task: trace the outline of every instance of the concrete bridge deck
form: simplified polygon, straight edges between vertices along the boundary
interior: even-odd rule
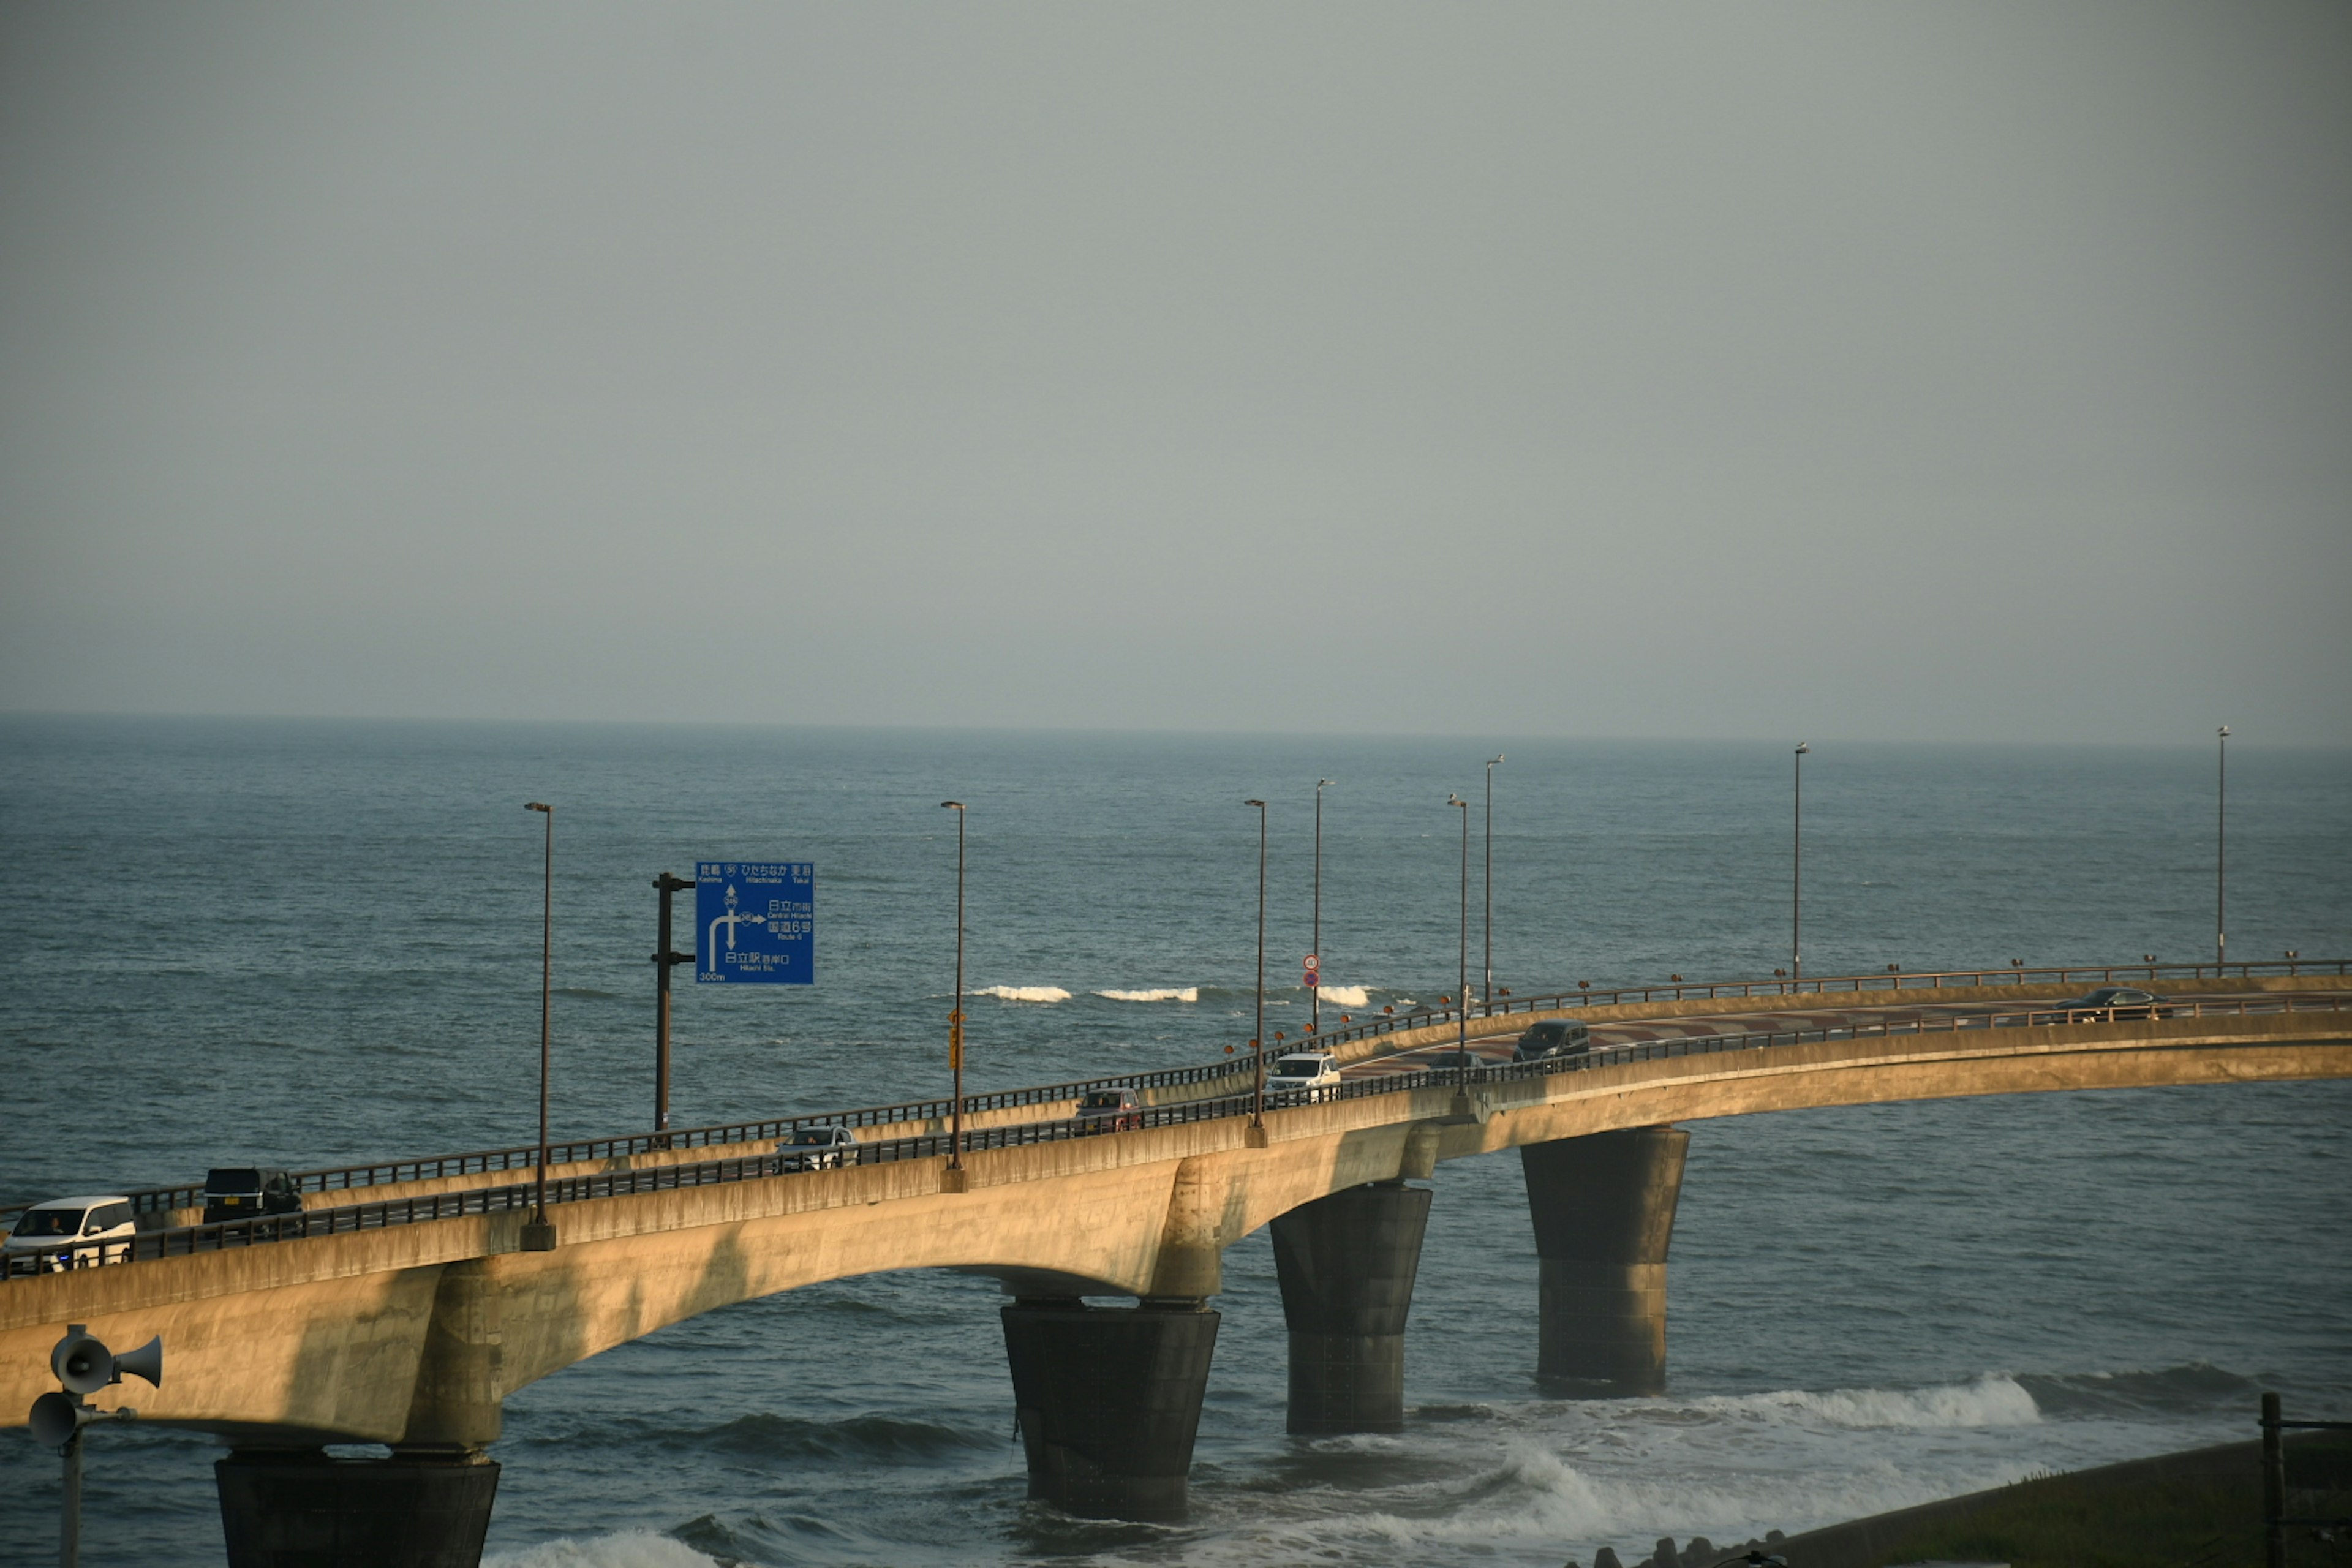
[[[1401,1410],[1402,1326],[1430,1194],[1407,1184],[1444,1161],[1518,1148],[1525,1158],[1543,1280],[1543,1369],[1570,1376],[1663,1375],[1665,1252],[1685,1139],[1673,1122],[1808,1108],[1990,1094],[2352,1078],[2352,991],[2299,976],[2294,991],[2237,982],[2180,997],[2179,1016],[2120,1020],[2057,1011],[2010,986],[1889,998],[1684,999],[1585,1010],[1598,1047],[1591,1057],[1515,1065],[1497,1060],[1530,1015],[1474,1037],[1474,1068],[1445,1063],[1461,1026],[1389,1032],[1362,1045],[1338,1088],[1254,1119],[1223,1074],[1163,1086],[1140,1129],[1075,1137],[1066,1101],[1034,1098],[979,1126],[960,1172],[928,1123],[886,1123],[839,1169],[779,1172],[771,1139],[576,1162],[549,1173],[554,1250],[521,1251],[530,1188],[511,1169],[386,1184],[285,1221],[146,1233],[132,1263],[0,1280],[0,1420],[14,1421],[50,1385],[47,1352],[70,1322],[121,1348],[163,1335],[171,1375],[163,1388],[103,1391],[94,1404],[135,1403],[144,1418],[221,1434],[240,1450],[221,1470],[236,1563],[236,1517],[269,1518],[249,1485],[297,1476],[267,1456],[354,1440],[394,1446],[392,1465],[480,1461],[508,1394],[592,1355],[702,1311],[824,1280],[910,1268],[992,1275],[1014,1299],[1004,1322],[1035,1494],[1076,1510],[1166,1518],[1182,1510],[1182,1477],[1209,1365],[1223,1249],[1271,1223],[1290,1325],[1294,1430],[1379,1430]],[[1115,1456],[1139,1388],[1173,1412],[1141,1458]],[[1087,1298],[1135,1297],[1141,1312],[1084,1307]]]
[[[503,1297],[499,1387],[509,1392],[578,1360],[705,1310],[820,1280],[898,1268],[953,1268],[994,1274],[1024,1294],[1205,1297],[1216,1293],[1221,1250],[1289,1210],[1352,1185],[1427,1174],[1436,1162],[1621,1129],[1790,1109],[1963,1095],[2352,1077],[2352,992],[2234,1004],[2225,1016],[2123,1023],[1986,1027],[1958,1013],[1948,1026],[1886,1035],[1856,1019],[1816,1029],[1811,1041],[1721,1033],[1658,1040],[1604,1053],[1581,1070],[1486,1069],[1459,1088],[1443,1072],[1386,1070],[1326,1102],[1269,1109],[1259,1147],[1242,1102],[1196,1104],[1186,1119],[1102,1137],[1019,1136],[1037,1122],[982,1130],[1005,1142],[967,1153],[967,1191],[951,1192],[942,1153],[869,1146],[872,1163],[825,1171],[767,1174],[759,1161],[701,1161],[556,1183],[551,1210],[563,1243],[553,1254],[519,1251],[525,1186],[506,1183],[510,1203],[442,1218],[381,1216],[366,1226],[9,1280],[0,1287],[0,1420],[13,1420],[47,1384],[46,1348],[69,1321],[121,1343],[163,1332],[174,1350],[171,1386],[140,1394],[142,1416],[233,1434],[273,1426],[342,1440],[403,1440],[438,1273],[451,1263],[478,1263]],[[2294,1001],[2325,1011],[2239,1012]]]

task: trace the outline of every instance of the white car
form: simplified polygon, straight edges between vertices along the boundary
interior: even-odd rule
[[[1284,1055],[1271,1063],[1265,1088],[1269,1098],[1301,1100],[1310,1098],[1313,1091],[1324,1089],[1340,1083],[1340,1074],[1334,1056],[1320,1052],[1301,1052]]]
[[[845,1162],[854,1163],[857,1137],[849,1127],[827,1124],[803,1127],[796,1130],[790,1138],[778,1143],[779,1169],[785,1172],[836,1168]]]
[[[32,1205],[22,1214],[4,1244],[5,1256],[12,1265],[27,1257],[39,1258],[37,1268],[51,1271],[129,1262],[136,1226],[131,1199],[121,1195],[89,1195],[52,1199]]]

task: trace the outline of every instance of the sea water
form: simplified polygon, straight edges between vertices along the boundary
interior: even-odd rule
[[[650,1122],[655,875],[715,858],[815,862],[818,981],[812,988],[677,987],[676,1124],[814,1111],[942,1094],[954,941],[955,798],[968,803],[969,1082],[979,1089],[1212,1060],[1252,1033],[1257,948],[1258,816],[1244,797],[1267,800],[1267,1027],[1293,1039],[1309,1014],[1299,962],[1313,946],[1314,781],[1324,777],[1320,934],[1327,1017],[1454,994],[1465,966],[1516,990],[1770,975],[1790,949],[1793,744],[1498,742],[1488,916],[1486,755],[1455,741],[13,718],[0,721],[1,1199],[189,1182],[213,1163],[324,1164],[527,1142],[536,1132],[542,826],[525,800],[554,803],[554,1121],[559,1137],[639,1131]],[[1696,1122],[1671,1261],[1669,1394],[1613,1402],[1547,1399],[1533,1384],[1537,1266],[1516,1159],[1443,1166],[1408,1333],[1407,1429],[1400,1436],[1297,1441],[1284,1435],[1285,1338],[1267,1237],[1232,1249],[1185,1524],[1078,1522],[1027,1502],[991,1281],[922,1272],[839,1280],[688,1320],[520,1390],[508,1400],[491,1560],[510,1568],[743,1563],[1558,1563],[1611,1542],[1630,1562],[1658,1538],[1790,1531],[2027,1475],[2251,1435],[2258,1389],[2281,1388],[2293,1414],[2352,1415],[2352,1083],[1998,1097]],[[1804,759],[1803,945],[1807,973],[2211,957],[2216,913],[2216,758],[2210,750],[1824,743]],[[2227,911],[2233,958],[2352,954],[2352,754],[2241,743],[2230,760]],[[207,1437],[124,1425],[89,1436],[85,1562],[99,1566],[223,1561]],[[19,1429],[0,1442],[0,1556],[35,1562],[54,1540],[58,1463]]]

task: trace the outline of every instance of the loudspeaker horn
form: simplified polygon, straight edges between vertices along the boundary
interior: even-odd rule
[[[115,1383],[122,1383],[122,1375],[128,1373],[133,1377],[141,1377],[158,1387],[163,1387],[163,1335],[158,1334],[137,1350],[127,1350],[115,1358]]]
[[[28,1423],[32,1436],[44,1446],[54,1447],[60,1447],[69,1440],[81,1423],[82,1411],[74,1399],[62,1393],[53,1392],[39,1396],[32,1405]]]
[[[160,1333],[142,1346],[113,1357],[113,1381],[119,1382],[126,1374],[138,1377],[160,1388],[163,1373],[163,1342]]]
[[[103,1342],[91,1336],[79,1325],[73,1325],[53,1349],[51,1359],[52,1372],[69,1393],[79,1396],[93,1393],[115,1381],[114,1359]]]

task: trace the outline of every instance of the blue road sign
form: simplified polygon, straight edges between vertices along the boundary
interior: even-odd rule
[[[698,984],[750,983],[803,984],[814,984],[814,865],[806,862],[698,861],[696,871],[698,941],[696,976]]]

